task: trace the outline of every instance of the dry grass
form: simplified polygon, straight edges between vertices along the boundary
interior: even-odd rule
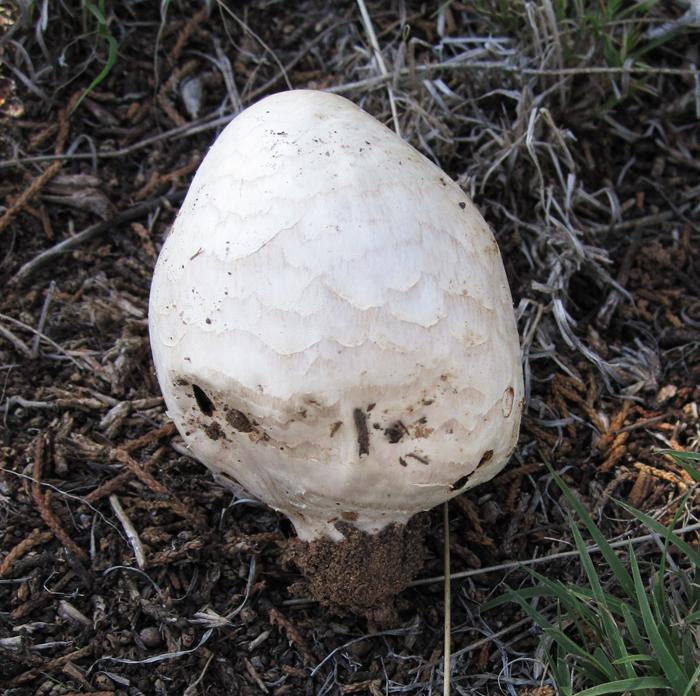
[[[2,578],[0,582],[0,681],[9,696],[37,693],[261,693],[434,693],[443,687],[441,585],[418,584],[401,599],[402,626],[385,632],[286,595],[293,574],[279,565],[279,546],[289,531],[285,522],[242,495],[233,500],[190,460],[170,431],[151,368],[146,328],[148,284],[156,253],[200,155],[216,134],[240,109],[266,94],[291,86],[329,89],[352,98],[437,162],[471,194],[496,232],[516,301],[527,381],[527,415],[515,461],[498,481],[468,494],[450,510],[453,587],[451,675],[453,694],[513,693],[551,683],[532,622],[515,610],[480,615],[479,604],[499,592],[504,579],[516,586],[531,581],[513,562],[552,555],[545,567],[553,577],[576,583],[582,570],[560,554],[572,548],[565,510],[544,463],[562,472],[608,538],[621,539],[637,529],[609,501],[627,498],[667,524],[686,490],[695,490],[673,458],[655,456],[654,448],[698,450],[700,383],[700,188],[697,184],[700,106],[697,33],[676,3],[576,3],[530,2],[366,3],[366,18],[354,2],[256,0],[241,7],[221,0],[193,9],[189,3],[105,3],[103,13],[59,3],[32,3],[0,9],[0,112],[0,221],[0,416],[2,420],[0,499]],[[441,574],[441,522],[436,514],[427,577]],[[46,439],[41,481],[32,472],[35,448]],[[684,526],[696,525],[697,498],[691,496]],[[639,554],[658,553],[653,537],[638,541]],[[131,468],[109,454],[129,451]]]

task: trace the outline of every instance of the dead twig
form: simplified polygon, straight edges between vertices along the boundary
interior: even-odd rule
[[[635,508],[639,509],[651,490],[653,478],[648,472],[642,469],[638,471],[638,474],[634,484],[628,496],[628,503]]]
[[[284,632],[289,640],[297,649],[302,657],[304,662],[307,667],[313,666],[316,661],[316,659],[305,641],[294,625],[276,608],[271,608],[268,615],[271,626],[276,626]]]
[[[48,314],[49,305],[50,305],[56,285],[55,281],[52,280],[47,291],[37,327],[37,332],[34,337],[31,351],[33,360],[39,357],[40,344]]]
[[[205,523],[205,519],[201,512],[193,509],[192,505],[181,500],[174,496],[168,488],[157,480],[142,466],[121,448],[116,448],[109,451],[109,458],[120,463],[155,494],[167,500],[144,500],[138,499],[133,501],[134,505],[141,506],[151,509],[158,507],[168,509],[175,514],[189,521],[196,526],[200,526]]]
[[[80,649],[46,662],[41,667],[29,670],[15,677],[8,685],[14,687],[32,680],[44,673],[49,672],[56,668],[64,665],[69,662],[74,662],[87,656],[92,654],[93,650],[93,645],[88,645]]]
[[[683,493],[688,489],[688,484],[678,476],[671,472],[664,470],[639,462],[634,462],[634,468],[649,475],[674,485]]]
[[[122,526],[132,548],[138,566],[142,571],[146,566],[146,554],[142,543],[137,532],[130,519],[122,507],[117,496],[113,493],[109,498],[110,505]]]
[[[53,347],[58,352],[66,357],[78,367],[82,367],[79,362],[60,345],[38,330],[27,324],[6,314],[0,313],[0,320],[6,321],[22,328],[30,332]],[[31,356],[31,349],[30,351],[30,358]]]
[[[167,565],[181,559],[186,558],[192,552],[200,551],[205,545],[205,541],[201,539],[193,539],[176,548],[163,551],[152,555],[148,560],[148,566]]]
[[[79,89],[72,94],[66,106],[60,110],[58,117],[58,131],[54,151],[56,155],[62,154],[65,149],[65,144],[69,134],[70,126],[70,118],[74,108],[82,96],[82,92]]]
[[[179,32],[176,40],[166,59],[171,66],[176,64],[184,47],[191,36],[195,32],[199,25],[207,19],[209,15],[208,5],[206,3],[201,9],[192,15]]]
[[[10,280],[10,284],[21,284],[38,269],[53,259],[84,244],[88,241],[108,231],[114,231],[115,227],[136,220],[149,212],[165,203],[172,204],[181,202],[185,194],[185,190],[176,190],[127,209],[121,212],[109,220],[100,222],[90,226],[77,234],[62,241],[39,254],[22,266]]]
[[[130,453],[156,441],[170,436],[176,433],[176,428],[174,423],[170,422],[137,438],[121,445],[120,448],[124,451]]]
[[[146,198],[150,195],[160,186],[167,183],[173,183],[178,181],[189,174],[196,169],[202,159],[199,154],[195,153],[186,164],[166,174],[162,175],[157,172],[153,172],[147,183],[133,195],[134,200],[142,200]]]
[[[0,218],[0,233],[2,233],[9,224],[24,208],[29,201],[55,176],[62,166],[61,162],[56,161],[49,165],[46,170],[35,179],[4,213]]]
[[[53,537],[53,533],[34,528],[30,535],[21,541],[12,548],[0,565],[0,577],[5,577],[10,574],[14,562],[21,558],[33,548],[48,541]]]
[[[450,556],[449,525],[449,507],[447,501],[443,505],[444,549],[444,622],[443,642],[444,648],[443,691],[444,696],[449,696],[451,687],[451,597]]]
[[[387,89],[395,132],[401,136],[398,114],[393,89],[389,81],[390,76],[386,67],[378,42],[371,18],[368,11],[364,0],[357,0],[357,2],[368,37],[370,45],[380,72],[387,82]]]
[[[268,694],[269,691],[259,674],[253,665],[247,657],[243,659],[247,672],[251,678],[258,687],[263,693]]]
[[[60,521],[51,508],[51,492],[43,493],[41,489],[41,482],[45,448],[45,437],[41,435],[36,439],[33,470],[32,491],[32,497],[42,519],[56,537],[68,551],[81,560],[88,560],[87,554],[74,542],[63,528]]]
[[[374,696],[375,692],[381,694],[381,679],[370,679],[359,682],[343,685],[340,688],[340,693],[344,695],[347,694],[353,694],[364,693],[368,691]]]
[[[110,450],[109,455],[110,459],[120,463],[154,493],[163,496],[170,496],[170,490],[158,481],[150,474],[124,450],[120,448]]]
[[[127,469],[116,476],[106,481],[91,492],[83,499],[90,504],[119,491],[126,482],[134,476],[132,469]],[[146,471],[164,455],[166,449],[162,447],[155,452],[143,466]],[[126,445],[120,449],[126,450]]]
[[[472,62],[455,62],[440,62],[415,66],[397,71],[398,78],[408,78],[414,80],[416,76],[427,76],[439,71],[452,72],[467,72],[492,71],[518,75],[522,77],[563,77],[603,75],[611,76],[622,75],[668,75],[694,77],[698,74],[698,70],[679,68],[668,68],[657,66],[637,66],[623,67],[591,66],[587,67],[550,69],[546,68],[526,68],[501,62],[476,61]],[[391,75],[382,75],[352,82],[348,82],[329,88],[327,91],[340,94],[360,90],[368,90],[379,87],[393,79]]]
[[[32,350],[18,337],[12,332],[1,325],[0,326],[0,337],[4,338],[13,345],[17,352],[27,358],[32,359],[33,357]]]
[[[565,559],[579,557],[580,553],[576,550],[557,553],[533,559],[528,559],[465,571],[451,574],[451,579],[459,579],[496,572],[518,569],[527,566],[538,565]],[[611,548],[623,548],[631,544],[638,544],[655,540],[658,535],[654,534],[648,534],[617,541],[609,543]],[[436,576],[412,581],[407,587],[414,587],[428,584],[432,584],[444,581],[444,576]],[[672,530],[675,535],[682,535],[700,531],[700,523],[699,523]],[[587,547],[588,553],[600,553],[600,548],[595,545]]]

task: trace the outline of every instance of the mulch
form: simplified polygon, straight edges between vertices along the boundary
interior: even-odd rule
[[[91,694],[242,694],[383,693],[390,686],[409,694],[440,688],[443,616],[442,583],[410,587],[397,600],[398,624],[387,628],[350,613],[333,613],[288,592],[300,573],[284,559],[292,525],[271,510],[216,485],[202,465],[189,458],[166,415],[151,361],[147,327],[148,288],[157,253],[196,167],[230,109],[291,85],[318,88],[341,86],[370,59],[351,47],[366,41],[353,4],[250,2],[235,21],[219,10],[189,13],[174,3],[163,25],[156,6],[125,9],[111,25],[120,42],[119,57],[109,76],[75,107],[96,72],[89,41],[68,40],[81,31],[63,7],[43,34],[48,47],[66,46],[66,67],[54,67],[54,80],[32,90],[16,76],[3,95],[0,161],[0,419],[0,693],[9,696]],[[545,215],[525,186],[535,169],[506,171],[478,191],[477,200],[497,232],[516,303],[533,298],[554,318],[553,302],[563,299],[581,345],[537,323],[519,328],[539,338],[529,360],[529,402],[517,451],[509,467],[496,479],[450,502],[452,571],[474,570],[569,549],[567,512],[547,467],[560,471],[610,538],[634,528],[612,501],[619,498],[670,522],[693,479],[658,449],[697,449],[700,424],[700,235],[697,219],[699,130],[687,127],[690,105],[666,104],[660,94],[641,92],[634,103],[665,121],[676,145],[661,147],[650,134],[638,148],[615,136],[616,129],[644,130],[635,108],[616,110],[613,123],[551,106],[554,116],[576,133],[582,178],[592,190],[611,181],[630,226],[601,222],[592,234],[610,259],[608,286],[585,260],[572,272],[566,294],[547,293],[546,274],[526,248],[534,233],[503,213],[513,196],[536,217]],[[478,604],[528,576],[514,568],[453,582],[453,621],[454,683],[494,693],[504,660],[533,652],[539,638],[529,625],[489,640],[522,618],[515,607],[480,617]],[[464,176],[470,123],[451,123],[456,145],[437,140],[433,147],[455,179]],[[423,44],[438,41],[434,14],[408,2],[418,62],[431,59]],[[433,510],[422,577],[442,574],[442,512]],[[375,7],[372,12],[381,44],[398,41],[398,14]],[[385,89],[348,95],[388,115]],[[580,571],[568,561],[554,561],[545,568],[552,578],[571,579]],[[669,76],[660,87],[671,96],[685,89],[682,77]],[[510,108],[507,95],[489,94],[491,114]],[[42,65],[42,50],[23,27],[36,66]],[[427,94],[418,82],[404,88],[419,99]],[[18,64],[19,50],[8,44],[1,49]],[[457,91],[462,77],[452,74],[445,83]],[[658,58],[672,63],[679,47]],[[150,55],[158,42],[157,71]]]

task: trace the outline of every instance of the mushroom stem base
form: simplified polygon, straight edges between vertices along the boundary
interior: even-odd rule
[[[294,592],[308,593],[321,604],[332,609],[348,609],[380,624],[392,623],[397,619],[393,598],[405,588],[422,567],[425,553],[424,538],[427,528],[427,516],[422,514],[414,517],[406,525],[392,524],[376,534],[368,534],[347,523],[338,523],[337,527],[345,538],[338,542],[322,538],[311,542],[295,540],[289,545],[288,556],[304,573],[305,581],[292,588]]]

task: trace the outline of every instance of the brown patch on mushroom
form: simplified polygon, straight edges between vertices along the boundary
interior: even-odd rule
[[[410,453],[406,455],[406,456],[414,459],[424,465],[429,465],[429,460],[427,457],[423,456],[414,453]]]
[[[248,434],[249,439],[253,442],[267,442],[271,439],[268,434],[258,427],[259,428],[255,428],[250,432]],[[284,451],[284,447],[280,447],[280,450]]]
[[[250,433],[254,430],[254,426],[246,415],[239,410],[230,408],[226,414],[226,419],[231,426],[238,432]]]
[[[240,483],[233,477],[228,473],[224,471],[217,471],[216,475],[231,482],[236,488],[240,488]]]
[[[197,385],[193,383],[192,388],[193,396],[200,411],[206,416],[211,416],[215,409],[213,402],[201,388]]]
[[[225,438],[225,434],[217,420],[205,426],[204,429],[205,434],[211,439],[215,441]]]
[[[504,417],[507,418],[511,415],[513,408],[514,395],[514,391],[512,387],[508,387],[504,392],[502,399],[502,412]]]
[[[365,413],[361,409],[357,408],[353,410],[353,418],[357,433],[357,438],[359,454],[361,456],[369,453],[369,433],[367,425],[367,418]]]
[[[338,430],[342,425],[342,421],[336,421],[331,425],[330,432],[330,436],[332,439]]]
[[[344,520],[351,521],[355,521],[358,519],[359,515],[357,512],[353,511],[343,511],[342,513],[341,511],[341,516]]]
[[[400,421],[396,421],[384,430],[384,434],[387,439],[389,443],[394,444],[398,443],[402,439],[403,435],[408,433],[406,426]]]
[[[402,467],[407,467],[408,465],[407,463],[403,457],[399,457],[399,462]]]
[[[478,466],[479,467],[488,462],[492,459],[494,453],[493,450],[488,450],[486,451],[485,451],[480,460]]]
[[[469,475],[464,475],[466,476],[461,477],[450,486],[452,490],[458,490],[462,488],[467,484],[470,477]]]
[[[427,426],[425,417],[423,417],[415,424],[412,429],[414,438],[423,439],[429,437],[434,431],[434,429]]]

